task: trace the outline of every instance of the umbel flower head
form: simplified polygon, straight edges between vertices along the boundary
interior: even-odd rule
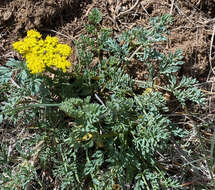
[[[67,60],[69,55],[71,55],[72,51],[71,47],[65,44],[63,44],[59,43],[59,41],[57,37],[55,37],[47,36],[44,41],[41,37],[42,37],[40,33],[34,30],[29,30],[26,37],[22,40],[13,43],[13,48],[25,58],[27,65],[28,69],[30,70],[32,74],[40,73],[44,71],[47,67],[54,67],[60,69],[64,72],[66,72],[66,69],[70,67],[71,63]]]

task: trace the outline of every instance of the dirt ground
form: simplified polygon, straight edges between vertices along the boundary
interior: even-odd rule
[[[168,26],[170,32],[169,41],[163,45],[164,52],[172,52],[179,48],[183,50],[185,64],[180,72],[185,75],[197,78],[200,82],[201,88],[207,90],[209,104],[208,113],[211,114],[215,113],[214,105],[215,105],[213,88],[215,77],[214,50],[215,14],[215,0],[0,0],[0,65],[4,65],[9,58],[14,58],[16,55],[12,48],[12,43],[25,36],[28,29],[37,29],[40,33],[45,34],[57,35],[63,41],[70,44],[82,34],[84,33],[84,25],[87,21],[87,17],[93,7],[97,7],[103,14],[102,26],[108,28],[112,28],[116,35],[125,30],[138,26],[147,26],[151,17],[160,16],[166,13],[172,14],[174,20],[173,24]],[[137,78],[141,80],[144,70],[139,69],[134,69]]]
[[[215,0],[126,0],[109,0],[105,1],[99,0],[60,0],[56,1],[52,0],[1,0],[0,7],[0,63],[4,64],[7,59],[15,56],[11,47],[11,43],[25,36],[27,30],[32,29],[36,29],[42,33],[48,33],[58,35],[62,40],[70,42],[78,37],[83,31],[83,26],[86,22],[87,17],[90,11],[94,6],[102,10],[103,16],[102,26],[113,28],[117,32],[137,26],[146,26],[150,18],[155,16],[159,16],[165,13],[169,13],[173,15],[174,21],[173,25],[169,25],[170,34],[168,43],[163,48],[167,51],[173,51],[179,48],[183,50],[185,64],[183,68],[183,73],[197,77],[202,83],[208,78],[210,67],[209,61],[213,62],[214,55],[213,54],[214,46],[211,46],[211,40],[213,33],[213,28],[215,12]],[[138,69],[137,74],[143,72]]]

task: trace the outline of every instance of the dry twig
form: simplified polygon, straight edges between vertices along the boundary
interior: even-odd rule
[[[119,13],[116,17],[117,18],[123,15],[127,14],[131,11],[138,5],[139,1],[140,0],[136,0],[135,4],[129,9],[125,11]]]

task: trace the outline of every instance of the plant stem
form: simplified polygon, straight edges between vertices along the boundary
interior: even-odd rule
[[[1,112],[1,114],[5,114],[12,111],[17,111],[26,109],[30,108],[39,107],[57,107],[61,105],[59,104],[28,104],[30,105],[16,107],[16,108],[11,109]]]
[[[132,59],[143,46],[144,45],[140,45],[133,53],[127,60],[129,61],[133,60]]]

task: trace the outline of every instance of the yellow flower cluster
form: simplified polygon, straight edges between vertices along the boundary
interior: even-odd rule
[[[66,69],[71,66],[71,64],[67,59],[69,55],[71,55],[72,51],[71,47],[67,45],[59,43],[59,41],[57,37],[55,37],[47,36],[44,41],[41,37],[42,37],[40,33],[34,30],[28,30],[27,35],[24,39],[17,42],[13,43],[13,48],[19,53],[26,59],[27,66],[30,71],[34,74],[43,72],[44,71],[46,67],[55,67],[64,71],[62,72],[66,72]]]

